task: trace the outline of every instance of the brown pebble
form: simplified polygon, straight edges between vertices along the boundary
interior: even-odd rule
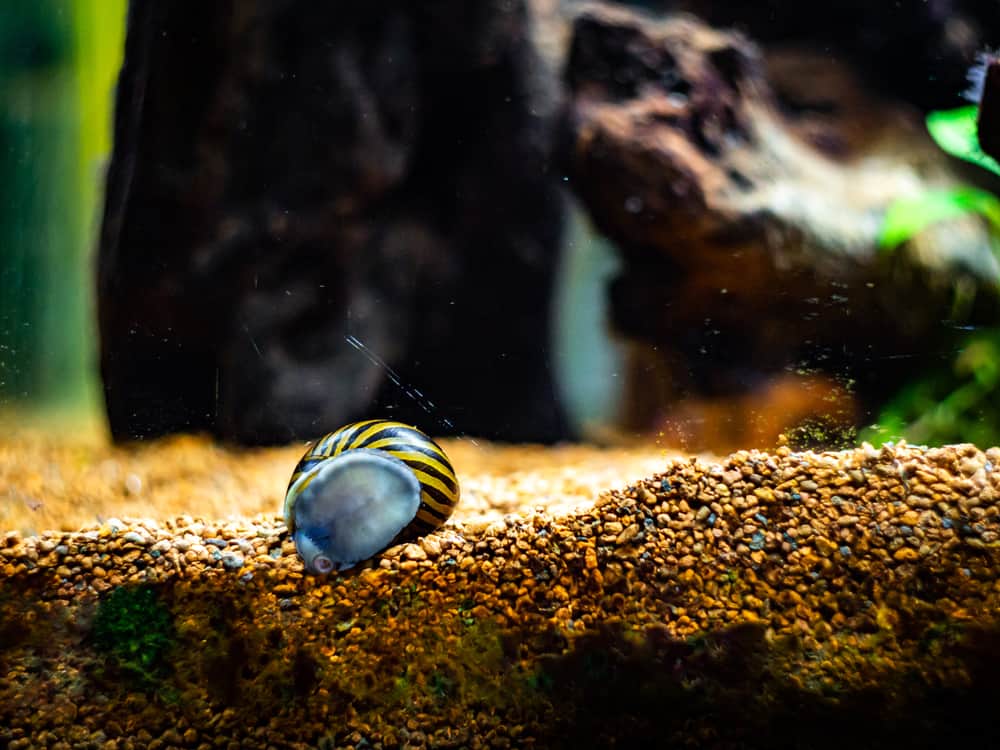
[[[822,556],[827,557],[831,556],[838,549],[837,545],[823,537],[817,537],[815,540],[815,545],[817,550]]]
[[[618,536],[615,541],[617,545],[626,545],[638,536],[641,529],[640,525],[637,523],[633,523],[624,529]]]
[[[431,535],[420,540],[421,546],[426,553],[428,557],[436,557],[440,555],[441,551],[441,541],[437,536]]]
[[[428,559],[427,552],[418,544],[410,543],[403,546],[402,555],[405,559],[413,561],[422,561]]]

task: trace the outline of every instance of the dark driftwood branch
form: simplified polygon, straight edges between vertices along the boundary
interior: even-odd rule
[[[993,57],[986,68],[983,91],[980,106],[978,122],[978,135],[980,144],[984,152],[996,159],[1000,160],[1000,58]]]
[[[246,443],[309,438],[356,418],[379,415],[422,424],[434,433],[467,432],[510,440],[554,440],[566,436],[543,337],[560,233],[561,207],[556,177],[547,170],[547,123],[523,1],[326,3],[252,1],[205,5],[133,1],[117,107],[116,134],[99,259],[101,361],[111,432],[119,440],[196,429]],[[355,336],[396,373],[347,344],[346,335]]]

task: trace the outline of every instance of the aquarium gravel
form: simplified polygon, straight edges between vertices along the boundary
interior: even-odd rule
[[[996,737],[988,706],[997,699],[998,508],[1000,449],[891,447],[830,453],[743,452],[718,460],[583,450],[478,448],[485,457],[478,474],[474,457],[450,446],[467,492],[498,513],[462,516],[421,540],[394,548],[350,574],[323,578],[305,573],[276,511],[223,521],[193,514],[156,520],[109,519],[78,532],[6,533],[0,541],[0,738],[8,747],[190,748],[591,747],[614,741],[702,747],[835,747],[850,741],[872,747],[918,746],[956,736]],[[627,472],[651,461],[659,465],[635,482]],[[559,465],[561,484],[545,467]]]

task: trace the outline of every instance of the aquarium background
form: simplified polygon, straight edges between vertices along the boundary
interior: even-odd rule
[[[46,0],[35,4],[10,3],[0,11],[0,162],[5,198],[0,212],[0,409],[25,421],[56,414],[103,424],[104,410],[98,367],[94,264],[103,200],[104,179],[110,155],[115,84],[124,49],[126,1]],[[579,203],[566,195],[567,210],[548,322],[539,335],[540,347],[551,350],[554,377],[572,437],[603,440],[641,432],[628,418],[648,411],[648,398],[636,394],[670,389],[670,375],[609,328],[608,290],[620,268],[620,249],[598,232]],[[983,445],[997,444],[1000,431],[1000,335],[994,325],[968,325],[963,315],[970,302],[969,290],[956,282],[952,321],[943,322],[965,332],[950,350],[914,358],[915,367],[863,424],[849,427],[835,405],[828,414],[804,419],[787,432],[797,447],[841,447],[864,440],[877,444],[902,438],[927,444],[968,441]],[[1000,211],[987,170],[965,172],[971,188],[904,204],[885,218],[883,251],[887,257],[933,223],[945,223],[967,214],[979,214],[998,232]],[[881,93],[909,99],[925,111],[928,121],[961,107],[962,81],[955,79],[953,59],[921,91],[901,82],[891,57],[895,42],[867,62],[886,67]],[[765,45],[775,41],[756,13],[729,17],[722,11],[692,3],[690,7],[721,27],[734,24]],[[675,422],[698,422],[714,407],[693,399]],[[541,21],[559,5],[563,13],[575,4],[537,2],[531,8]],[[652,12],[685,5],[644,2],[631,5]],[[872,9],[884,27],[893,25],[891,11]],[[846,56],[866,54],[871,40],[862,40]],[[810,362],[790,369],[792,380],[810,372]],[[845,372],[835,385],[851,390],[855,379]],[[785,19],[791,29],[800,21],[793,13]],[[447,414],[435,414],[437,423],[452,423]],[[740,416],[753,405],[729,409]]]

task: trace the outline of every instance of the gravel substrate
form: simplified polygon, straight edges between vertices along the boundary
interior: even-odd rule
[[[7,533],[0,541],[0,686],[0,740],[9,747],[190,748],[691,746],[696,747],[919,747],[1000,741],[993,719],[999,696],[1000,648],[997,644],[1000,450],[960,446],[932,449],[899,446],[837,453],[739,452],[723,460],[660,459],[660,473],[598,497],[531,502],[547,492],[527,481],[515,514],[461,518],[421,541],[392,549],[354,573],[326,578],[305,575],[276,512],[223,523],[189,515],[162,522],[111,520],[81,532]],[[464,484],[490,498],[488,482],[459,472]],[[563,480],[588,488],[586,465],[579,465]]]
[[[249,450],[219,445],[202,436],[179,436],[122,447],[109,446],[100,431],[91,427],[70,431],[66,440],[54,440],[50,431],[20,430],[0,420],[0,529],[15,529],[29,537],[50,529],[73,530],[119,518],[174,518],[185,515],[213,519],[279,514],[289,477],[307,445]],[[663,468],[668,453],[655,447],[626,449],[573,445],[550,447],[500,445],[468,438],[440,440],[452,461],[462,484],[462,498],[453,518],[456,522],[485,523],[540,505],[556,515],[590,503],[602,492]]]

